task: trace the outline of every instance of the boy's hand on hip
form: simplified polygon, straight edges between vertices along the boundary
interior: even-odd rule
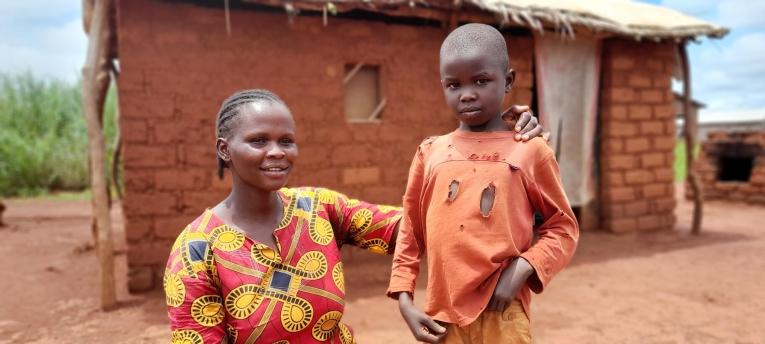
[[[446,333],[446,329],[431,318],[428,315],[416,308],[412,300],[412,296],[406,292],[400,293],[398,298],[399,302],[399,309],[401,314],[414,336],[416,340],[423,342],[436,344],[442,340]]]
[[[511,261],[509,265],[502,271],[496,287],[492,296],[487,306],[487,310],[494,311],[503,312],[508,305],[514,300],[516,295],[520,289],[526,282],[529,277],[535,272],[533,268],[524,258],[518,257]]]

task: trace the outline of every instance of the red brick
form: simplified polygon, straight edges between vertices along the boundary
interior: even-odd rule
[[[161,286],[161,280],[158,282],[154,280],[154,272],[152,267],[144,265],[140,266],[130,265],[128,271],[128,290],[132,293],[146,292],[156,287],[158,283]]]
[[[195,219],[191,218],[176,215],[174,216],[166,216],[156,217],[154,220],[153,231],[156,237],[164,239],[176,239],[179,233],[190,223]]]
[[[604,169],[609,170],[621,170],[634,168],[638,165],[636,156],[624,155],[616,155],[614,156],[610,156],[604,157],[603,162]]]
[[[137,244],[129,245],[127,251],[129,263],[137,265],[158,264],[165,263],[170,252],[173,242],[168,240],[150,240]]]
[[[123,202],[124,211],[126,214],[137,215],[167,215],[175,213],[177,210],[177,201],[175,195],[168,193],[135,193],[129,192],[125,194]]]
[[[175,147],[170,145],[159,146],[141,145],[134,144],[136,145],[126,145],[123,150],[124,165],[134,167],[165,167],[172,166],[177,162]]]
[[[641,155],[641,166],[645,168],[652,167],[663,166],[665,162],[664,154],[660,153],[645,153]]]
[[[654,169],[655,180],[659,182],[672,182],[674,179],[674,170],[671,168],[661,168],[657,169]]]
[[[632,70],[635,65],[635,60],[630,57],[621,56],[611,58],[610,62],[610,66],[615,70]]]
[[[600,208],[601,215],[604,220],[620,218],[624,216],[624,203],[610,202],[604,202]],[[601,195],[603,199],[606,199],[606,194]]]
[[[653,174],[650,170],[644,169],[636,169],[638,170],[625,171],[625,182],[629,185],[644,184],[653,181]]]
[[[604,132],[604,137],[631,137],[636,135],[638,131],[637,123],[628,122],[624,121],[610,121],[606,123],[605,122],[603,130]]]
[[[665,183],[656,183],[652,184],[646,185],[643,188],[643,197],[650,198],[655,198],[667,195],[667,188],[672,185]]]
[[[168,118],[173,116],[175,105],[173,98],[150,96],[144,97],[131,97],[128,101],[121,97],[120,106],[120,116],[126,119],[147,118]]]
[[[613,187],[605,190],[606,197],[608,202],[614,202],[631,201],[635,199],[635,190],[631,187]]]
[[[633,138],[625,140],[625,151],[631,153],[648,151],[650,148],[650,144],[649,139],[640,137],[642,138]]]
[[[653,144],[652,145],[653,149],[664,150],[673,150],[677,143],[677,139],[674,136],[670,137],[664,136],[659,137],[655,137],[651,139]]]
[[[653,87],[664,89],[667,89],[671,87],[671,76],[668,74],[661,73],[663,74],[654,75],[653,80]]]
[[[214,144],[200,144],[184,143],[179,145],[181,159],[186,165],[193,166],[203,167],[211,169],[217,169],[217,156],[216,149]]]
[[[209,174],[207,170],[199,168],[187,168],[185,169],[163,169],[155,171],[155,184],[157,189],[162,190],[177,190],[200,189],[210,186]]]
[[[607,138],[602,141],[601,145],[601,149],[604,153],[609,154],[619,153],[623,151],[624,147],[624,143],[622,139]]]
[[[664,122],[660,121],[644,121],[640,123],[640,133],[647,135],[659,135],[664,133]]]
[[[622,120],[627,119],[627,106],[623,105],[612,105],[608,106],[605,106],[603,110],[602,118],[605,119],[618,120]]]
[[[606,98],[608,100],[615,103],[626,103],[634,101],[636,98],[634,90],[630,88],[624,88],[614,87],[616,88],[607,89]]]
[[[641,120],[648,119],[652,118],[652,110],[650,106],[646,105],[630,105],[628,109],[628,117],[631,119]]]
[[[205,190],[203,191],[183,191],[181,205],[182,209],[186,209],[200,213],[206,208],[214,206],[225,198],[227,193],[225,190]]]
[[[646,75],[642,74],[632,74],[629,78],[629,83],[628,81],[629,86],[638,87],[650,87],[652,83],[652,81],[650,77]]]
[[[649,209],[648,202],[645,200],[639,200],[631,202],[624,204],[624,216],[629,217],[634,217],[647,214]]]
[[[668,136],[676,137],[677,126],[676,123],[668,121],[664,121],[664,124],[665,128],[664,133]]]
[[[120,137],[124,142],[131,143],[147,143],[147,127],[145,119],[122,119],[120,122]]]
[[[605,178],[604,181],[607,186],[611,187],[622,186],[625,184],[624,179],[623,173],[621,172],[609,172],[605,174]]]
[[[325,145],[318,143],[314,144],[309,144],[299,146],[299,156],[298,163],[304,166],[311,166],[312,168],[329,166],[330,162],[330,149]],[[363,140],[359,141],[363,143]]]
[[[665,197],[652,200],[653,205],[652,210],[657,213],[668,212],[673,212],[676,206],[676,200],[672,197]]]
[[[343,184],[377,184],[380,180],[380,169],[376,167],[365,167],[363,168],[351,168],[343,169]]]
[[[654,71],[663,72],[664,68],[664,66],[663,61],[656,59],[650,59],[647,61],[645,61],[644,66],[645,66],[647,70]]]
[[[370,151],[365,147],[357,144],[353,145],[341,145],[333,148],[331,154],[330,159],[333,166],[346,166],[350,164],[365,163],[370,162]]]
[[[671,105],[652,105],[654,117],[657,119],[674,119],[675,115],[676,115],[674,107]]]
[[[655,215],[651,216],[641,216],[637,218],[639,230],[656,230],[661,228],[662,220],[660,216]]]
[[[153,170],[147,169],[138,169],[132,168],[125,166],[123,173],[124,186],[126,190],[132,191],[145,192],[149,191],[153,189],[154,175]]]
[[[128,241],[136,241],[141,239],[151,232],[152,228],[152,221],[150,217],[132,217],[125,220],[125,236]]]
[[[629,71],[611,71],[606,73],[603,79],[603,86],[607,87],[622,86],[631,86],[630,82],[631,80]]]

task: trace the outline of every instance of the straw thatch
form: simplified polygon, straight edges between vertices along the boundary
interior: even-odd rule
[[[477,21],[476,19],[487,19],[503,26],[523,26],[542,33],[546,29],[554,29],[563,34],[572,36],[577,29],[585,29],[606,35],[628,36],[638,39],[694,39],[705,36],[716,38],[722,37],[728,33],[728,29],[705,22],[671,9],[659,6],[627,0],[337,0],[333,1],[319,0],[296,0],[292,1],[270,0],[244,0],[245,2],[284,7],[291,16],[301,10],[331,12],[343,12],[358,9],[398,16],[419,17],[453,24],[457,21]],[[469,13],[482,13],[488,15],[481,18]]]

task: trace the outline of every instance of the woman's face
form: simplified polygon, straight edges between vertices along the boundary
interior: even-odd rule
[[[292,166],[298,155],[298,150],[294,135],[294,121],[290,112],[286,106],[277,102],[265,101],[258,101],[245,104],[241,106],[239,115],[233,119],[231,135],[227,138],[218,140],[218,147],[219,155],[226,161],[234,177],[251,186],[263,190],[274,191],[286,185]]]

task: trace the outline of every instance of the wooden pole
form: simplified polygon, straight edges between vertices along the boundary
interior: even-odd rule
[[[103,130],[101,120],[105,100],[110,80],[109,74],[112,43],[112,29],[109,24],[110,20],[112,0],[95,0],[90,15],[88,46],[85,64],[83,68],[82,93],[83,110],[86,121],[89,141],[92,202],[93,214],[97,228],[97,249],[99,260],[101,293],[100,297],[101,309],[108,310],[117,307],[114,271],[113,245],[109,213],[109,200],[107,190],[107,182],[105,164],[105,150]]]
[[[687,41],[683,41],[679,46],[682,65],[683,77],[683,104],[684,126],[684,134],[686,149],[686,163],[687,179],[689,184],[693,191],[694,203],[691,234],[695,235],[699,235],[701,231],[703,207],[703,192],[698,175],[694,168],[697,125],[698,120],[695,114],[691,109],[691,80],[690,67],[687,49]]]

